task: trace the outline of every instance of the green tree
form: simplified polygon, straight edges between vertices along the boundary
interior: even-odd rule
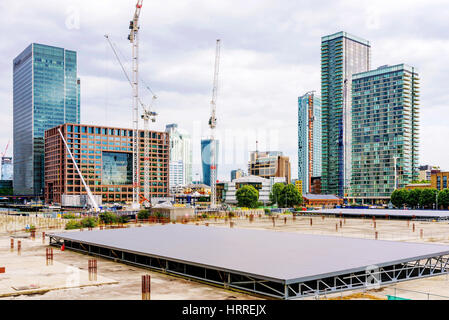
[[[408,192],[404,189],[398,189],[394,190],[390,197],[391,202],[395,207],[400,208],[401,208],[406,204]]]
[[[292,184],[288,184],[282,189],[281,196],[280,195],[281,200],[280,200],[284,207],[293,207],[293,206],[302,204],[303,200],[301,195],[297,188]]]
[[[443,207],[443,209],[447,209],[449,205],[449,189],[444,189],[440,191],[439,190],[438,197],[438,205]]]
[[[412,190],[407,190],[407,194],[406,201],[407,206],[414,208],[418,207],[420,205],[421,195],[422,190],[420,189],[410,189]]]
[[[82,226],[80,222],[76,220],[71,220],[65,225],[65,229],[68,230],[76,229],[80,229]]]
[[[275,204],[279,206],[280,208],[282,205],[282,203],[280,203],[281,199],[282,190],[284,189],[285,185],[282,183],[275,183],[272,187],[272,189],[269,196],[269,201],[270,199],[271,204]]]
[[[118,216],[115,214],[111,212],[104,212],[99,215],[99,218],[103,223],[108,224],[114,223],[118,222]]]
[[[13,188],[1,188],[0,191],[0,195],[13,195]]]
[[[430,181],[428,180],[415,180],[410,183],[414,184],[430,184]]]
[[[139,211],[137,216],[139,220],[145,220],[149,218],[149,214],[150,215],[148,210],[144,209]]]
[[[237,190],[236,195],[237,200],[239,208],[240,207],[245,207],[254,208],[257,206],[259,197],[259,193],[253,186],[249,185],[245,185]]]
[[[129,222],[130,218],[130,217],[125,215],[121,215],[120,217],[119,215],[119,222],[124,224]]]
[[[90,217],[84,217],[80,222],[81,226],[84,228],[95,228],[98,224],[98,222],[96,218]]]
[[[435,203],[436,199],[437,190],[433,188],[425,188],[424,190],[423,188],[420,194],[420,202],[419,200],[420,205],[425,207],[428,208],[432,208]]]

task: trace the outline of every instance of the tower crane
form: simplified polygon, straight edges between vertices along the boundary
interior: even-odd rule
[[[209,126],[211,130],[210,143],[210,183],[211,187],[210,206],[212,209],[216,208],[216,187],[217,171],[217,167],[216,163],[217,161],[216,156],[215,131],[217,119],[216,118],[216,105],[218,86],[219,65],[220,55],[220,39],[216,39],[216,44],[215,63],[212,95],[211,106],[211,115],[209,121]]]
[[[158,98],[151,90],[147,85],[147,89],[152,93],[153,93],[152,100],[150,105],[145,105],[138,96],[137,100],[142,109],[142,113],[141,117],[144,121],[144,196],[140,195],[143,201],[139,201],[141,204],[144,200],[144,205],[149,205],[150,193],[149,173],[150,149],[149,125],[149,121],[155,122],[157,114],[156,112],[152,111],[154,102]],[[133,83],[128,74],[123,64],[120,59],[116,49],[114,45],[111,41],[109,35],[105,35],[106,40],[107,40],[111,47],[117,60],[121,67],[123,72],[129,83],[131,87],[133,87]]]
[[[144,0],[138,0],[133,18],[130,22],[129,28],[130,32],[128,36],[128,39],[132,45],[132,76],[133,98],[133,137],[132,141],[133,153],[133,199],[132,208],[137,210],[140,206],[139,201],[140,184],[139,167],[139,144],[138,133],[139,111],[138,113],[139,105],[138,76],[138,58],[139,40],[138,36],[139,26],[139,19],[142,6]]]
[[[3,158],[5,156],[9,146],[10,141],[8,141],[8,142],[3,153],[1,154],[1,158]]]

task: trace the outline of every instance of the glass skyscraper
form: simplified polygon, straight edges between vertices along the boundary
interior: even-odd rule
[[[210,160],[211,144],[212,140],[208,139],[202,139],[201,142],[201,149],[202,165],[203,179],[203,183],[209,186],[210,186],[210,167],[211,163]],[[215,153],[216,171],[218,174],[218,170],[219,148],[219,141],[215,139]]]
[[[321,85],[322,127],[322,192],[328,194],[335,194],[343,197],[350,189],[351,167],[351,140],[352,136],[351,94],[351,80],[353,74],[368,71],[370,67],[370,42],[344,32],[339,32],[334,34],[322,37],[321,42]]]
[[[45,130],[67,122],[80,123],[80,82],[77,76],[77,52],[56,47],[33,43],[29,46],[13,60],[13,120],[14,148],[13,152],[14,162],[14,178],[13,182],[15,194],[30,195],[42,195],[44,186],[44,134]]]
[[[322,144],[321,105],[321,99],[314,92],[310,92],[298,98],[298,179],[302,181],[302,192],[303,194],[311,192],[311,178],[321,176],[322,151],[321,148]]]
[[[373,203],[380,202],[388,202],[390,196],[395,188],[402,188],[418,178],[419,98],[419,80],[418,75],[413,67],[403,64],[392,66],[383,66],[378,69],[353,75],[352,86],[352,108],[353,122],[352,167],[351,198]]]

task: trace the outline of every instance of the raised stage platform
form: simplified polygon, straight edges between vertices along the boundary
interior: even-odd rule
[[[290,299],[382,285],[448,273],[449,246],[362,239],[342,237],[309,235],[305,234],[235,228],[212,227],[172,224],[145,227],[95,231],[69,232],[49,234],[50,244],[56,246],[65,244],[66,249],[71,249],[161,271],[204,281],[227,288],[242,290],[251,293],[284,299]]]
[[[304,211],[303,214],[312,213],[317,213],[327,215],[337,216],[358,217],[371,217],[373,216],[381,218],[407,219],[424,220],[449,220],[449,210],[413,210],[391,209],[360,209],[344,208],[336,209],[320,209],[312,211]]]

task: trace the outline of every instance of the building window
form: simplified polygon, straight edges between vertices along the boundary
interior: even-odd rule
[[[441,177],[439,176],[437,176],[437,189],[440,190],[441,188]]]
[[[447,187],[447,176],[443,176],[443,189],[446,189]]]

